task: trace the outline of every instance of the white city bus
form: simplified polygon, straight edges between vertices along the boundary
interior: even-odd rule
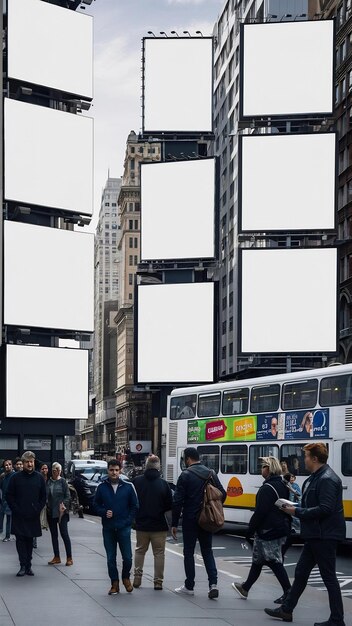
[[[256,494],[262,483],[259,456],[274,456],[287,463],[288,471],[297,476],[297,483],[301,486],[307,475],[304,465],[303,446],[310,442],[321,441],[327,444],[329,451],[329,464],[342,479],[344,511],[347,524],[347,537],[352,540],[352,364],[279,375],[175,389],[168,398],[167,419],[167,456],[166,479],[174,484],[183,468],[183,451],[189,445],[197,448],[204,463],[210,468],[214,469],[227,492],[225,504],[225,517],[227,522],[247,523],[254,508]]]

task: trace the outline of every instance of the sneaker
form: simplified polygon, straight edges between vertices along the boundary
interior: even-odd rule
[[[287,613],[283,611],[282,607],[277,607],[279,608],[271,609],[265,608],[264,610],[266,614],[270,616],[281,620],[287,622],[293,622],[292,613]]]
[[[194,594],[194,590],[190,590],[185,587],[185,585],[182,585],[182,586],[175,589],[175,593],[189,595],[193,596]]]
[[[240,583],[234,583],[233,581],[232,586],[232,588],[240,595],[242,599],[247,599],[248,595],[248,591],[245,590]]]
[[[214,584],[210,586],[208,594],[208,598],[210,599],[214,599],[218,598],[219,594],[219,592],[216,584]]]
[[[126,579],[122,579],[123,584],[127,592],[129,593],[133,591],[133,586],[129,578],[124,578]]]
[[[134,578],[133,583],[133,587],[135,588],[139,588],[141,586],[142,578],[143,577],[135,575]]]
[[[154,590],[163,590],[163,587],[162,582],[157,581],[159,582],[154,582]]]
[[[119,581],[117,580],[113,581],[112,581],[110,590],[108,591],[108,595],[115,595],[119,593]]]
[[[11,540],[10,537],[6,537],[1,541],[5,542],[9,542]]]
[[[52,565],[61,564],[61,560],[60,557],[58,557],[54,556],[52,560],[48,562],[48,565]]]

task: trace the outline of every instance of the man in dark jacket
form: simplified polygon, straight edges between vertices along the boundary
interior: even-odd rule
[[[184,450],[184,458],[187,469],[183,471],[178,480],[174,497],[172,512],[172,534],[175,540],[177,539],[177,527],[182,510],[183,516],[182,520],[184,564],[186,577],[184,585],[176,589],[176,593],[194,595],[195,571],[194,552],[197,539],[200,545],[203,561],[208,575],[209,587],[208,598],[215,599],[219,594],[217,587],[217,571],[212,549],[212,534],[199,526],[198,519],[203,502],[205,482],[211,475],[213,484],[222,492],[224,502],[226,494],[216,474],[200,463],[199,454],[196,448],[190,447]]]
[[[99,485],[96,492],[94,503],[96,514],[102,517],[102,529],[104,545],[107,556],[108,571],[111,581],[111,587],[108,593],[112,595],[119,593],[119,577],[116,560],[117,556],[117,543],[122,556],[122,581],[127,592],[132,592],[133,588],[130,579],[130,572],[132,564],[131,528],[138,506],[138,500],[134,486],[128,481],[119,478],[122,463],[114,459],[108,462],[108,478]]]
[[[135,552],[135,566],[133,587],[140,587],[142,579],[145,555],[151,543],[154,557],[154,590],[162,590],[165,558],[165,549],[168,527],[165,517],[165,512],[172,509],[172,492],[167,482],[160,477],[160,458],[153,455],[148,457],[144,474],[135,478],[134,482],[139,502],[139,509],[136,515],[136,534],[137,542]]]
[[[307,584],[309,576],[314,566],[318,565],[320,573],[328,592],[331,615],[327,621],[313,624],[316,626],[345,626],[342,596],[336,574],[336,551],[338,542],[344,540],[346,533],[346,529],[343,511],[342,492],[342,482],[332,469],[327,465],[328,453],[326,445],[322,443],[312,443],[304,446],[306,468],[312,475],[304,482],[302,490],[302,502],[300,506],[287,506],[284,511],[289,514],[298,517],[301,522],[301,535],[305,542],[301,556],[296,567],[294,582],[288,595],[281,607],[277,609],[265,609],[266,613],[271,616],[288,622],[292,622],[292,613]]]
[[[40,519],[40,514],[46,502],[46,490],[44,478],[40,473],[34,470],[35,456],[33,452],[27,451],[22,456],[23,470],[16,473],[12,476],[7,489],[7,501],[12,512],[12,531],[16,536],[16,546],[20,563],[20,569],[17,574],[19,578],[26,574],[30,576],[34,575],[31,567],[33,543],[33,538],[42,535]]]

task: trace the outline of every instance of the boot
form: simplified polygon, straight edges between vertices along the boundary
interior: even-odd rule
[[[117,580],[111,582],[111,587],[109,591],[108,590],[108,595],[115,595],[119,593],[119,581]]]
[[[52,565],[61,564],[61,560],[60,557],[54,556],[51,561],[48,562],[49,565]]]
[[[129,578],[124,578],[122,581],[125,588],[128,593],[129,591],[129,593],[133,591],[133,587]]]

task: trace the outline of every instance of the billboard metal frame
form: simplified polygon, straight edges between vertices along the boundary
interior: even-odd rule
[[[3,375],[3,380],[1,380],[1,385],[5,392],[3,400],[4,414],[5,419],[13,420],[18,419],[22,420],[26,419],[31,420],[43,420],[66,421],[78,419],[88,419],[89,415],[89,350],[87,349],[61,348],[49,346],[37,346],[22,344],[20,347],[44,348],[52,350],[62,350],[78,352],[86,352],[87,356],[86,364],[87,382],[87,418],[55,417],[45,417],[47,416],[40,417],[36,416],[32,417],[14,417],[7,414],[7,399],[8,394],[7,375],[7,358],[8,346],[17,345],[15,344],[7,344],[3,346],[4,350],[2,356],[4,360]]]
[[[284,112],[280,114],[270,114],[270,113],[250,115],[245,115],[243,110],[244,106],[244,36],[245,28],[258,26],[257,23],[245,23],[240,24],[240,68],[239,72],[240,80],[239,109],[239,122],[250,122],[258,120],[284,120],[288,121],[299,120],[321,120],[327,118],[333,118],[334,112],[336,61],[336,56],[335,52],[336,46],[336,27],[335,18],[327,20],[324,20],[324,22],[328,21],[333,22],[333,43],[331,52],[332,56],[332,92],[331,111],[325,112],[305,112],[293,114],[288,114]],[[288,23],[279,21],[259,24],[262,26],[279,26]],[[319,24],[320,20],[305,20],[304,23],[310,23],[315,22]],[[302,24],[302,22],[295,22],[298,24]]]
[[[173,41],[178,40],[210,40],[213,42],[212,49],[212,65],[211,69],[212,75],[212,87],[214,84],[214,36],[200,37],[178,37],[143,37],[142,42],[142,137],[151,136],[155,139],[158,138],[162,139],[193,138],[198,138],[203,137],[210,140],[214,137],[214,125],[213,102],[213,93],[211,88],[211,95],[210,93],[211,103],[211,130],[199,131],[191,131],[154,129],[150,130],[145,128],[145,83],[146,61],[146,41],[151,40]]]
[[[219,157],[208,156],[195,159],[186,160],[188,159],[173,161],[155,161],[150,163],[140,162],[139,166],[140,170],[140,178],[141,198],[140,202],[141,212],[140,235],[140,263],[158,262],[162,261],[168,263],[172,262],[175,263],[187,263],[188,266],[197,266],[204,261],[213,261],[219,258],[219,219],[220,209],[219,202],[220,180],[220,166]],[[214,174],[215,178],[214,183],[214,255],[209,257],[179,257],[175,258],[171,257],[161,259],[153,258],[147,259],[143,257],[142,234],[143,193],[142,192],[142,174],[144,166],[152,167],[158,165],[168,165],[172,166],[173,163],[190,163],[196,161],[205,161],[213,160],[215,165],[214,170]]]
[[[217,354],[219,342],[218,334],[219,320],[219,308],[218,304],[219,300],[219,288],[218,283],[215,281],[210,283],[213,284],[213,381],[188,381],[182,382],[168,381],[156,382],[140,381],[138,377],[138,336],[139,338],[138,327],[139,297],[138,298],[139,287],[147,287],[152,285],[139,285],[135,284],[134,307],[134,379],[136,385],[147,385],[151,388],[190,386],[196,384],[210,384],[217,380],[218,372],[218,363]],[[187,285],[192,284],[203,284],[201,283],[172,283],[162,283],[152,286],[162,286],[174,284],[177,285],[183,284]]]
[[[265,351],[259,350],[258,354],[271,357],[280,356],[295,356],[307,358],[309,355],[321,354],[332,357],[338,355],[339,345],[339,333],[338,324],[339,302],[339,273],[338,250],[337,246],[307,246],[300,248],[284,248],[285,251],[289,250],[293,252],[297,252],[297,250],[321,250],[332,249],[336,250],[336,297],[335,308],[336,318],[335,341],[336,349],[332,351],[298,352],[294,351],[290,352],[286,350],[281,352],[275,351]],[[238,319],[237,337],[238,347],[238,355],[247,357],[258,353],[253,351],[242,351],[242,286],[243,252],[250,250],[259,250],[264,252],[268,250],[275,252],[277,250],[283,251],[283,248],[239,248],[238,263],[238,309],[237,313]]]
[[[337,223],[338,190],[337,186],[338,174],[338,139],[337,132],[335,131],[327,134],[335,135],[335,173],[334,196],[334,224],[332,228],[306,228],[272,229],[268,228],[244,229],[242,225],[243,219],[242,203],[243,191],[243,141],[248,139],[251,141],[258,137],[262,138],[267,137],[269,138],[307,136],[305,135],[315,136],[327,133],[319,133],[307,132],[293,133],[265,134],[239,135],[238,156],[238,229],[238,234],[267,233],[272,233],[278,235],[292,233],[296,234],[314,233],[322,231],[325,233],[332,234],[336,233]]]

